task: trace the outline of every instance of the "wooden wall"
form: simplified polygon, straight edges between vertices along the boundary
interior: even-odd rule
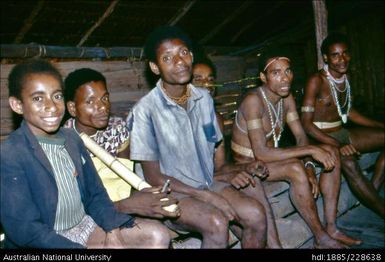
[[[149,75],[146,62],[140,61],[136,62],[118,61],[76,61],[72,62],[60,62],[54,63],[65,78],[73,70],[80,68],[87,67],[100,71],[106,78],[112,104],[111,112],[116,115],[125,116],[136,102],[149,91],[152,86],[152,82],[148,78]],[[9,133],[15,129],[15,121],[14,116],[8,104],[8,100],[7,77],[14,64],[1,64],[0,67],[1,115],[0,140],[4,139]],[[239,79],[243,77],[244,67],[243,59],[238,57],[211,57],[217,68],[218,75],[216,79],[220,82]]]
[[[354,105],[363,113],[371,116],[380,120],[384,120],[384,100],[385,96],[384,91],[384,40],[384,25],[383,16],[362,16],[352,20],[343,28],[347,32],[351,46],[351,53],[352,57],[350,71],[349,75],[354,97]]]

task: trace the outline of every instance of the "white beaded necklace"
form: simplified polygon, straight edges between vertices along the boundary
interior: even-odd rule
[[[336,79],[331,75],[328,69],[328,65],[326,63],[323,68],[326,74],[326,76],[328,80],[332,95],[334,101],[337,108],[338,113],[344,123],[348,122],[347,121],[347,117],[349,114],[351,107],[351,90],[349,82],[346,76],[346,74],[344,74],[342,78]],[[344,104],[341,107],[338,97],[337,91],[340,93],[346,92]],[[336,83],[339,84],[344,83],[345,81],[345,88],[343,89],[338,89]],[[342,107],[345,107],[347,104],[347,109],[345,114],[342,113]]]
[[[269,117],[272,129],[265,137],[269,137],[272,133],[273,134],[274,146],[276,148],[278,147],[278,143],[281,137],[283,130],[283,101],[282,97],[278,102],[278,106],[277,111],[271,102],[269,101],[264,92],[262,87],[260,88],[262,96],[264,100],[267,105],[268,113],[269,113]],[[278,125],[280,129],[278,136],[277,135],[275,129]],[[273,120],[273,116],[272,111],[274,113],[275,119],[275,123]]]

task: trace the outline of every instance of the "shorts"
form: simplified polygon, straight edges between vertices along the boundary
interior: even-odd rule
[[[347,144],[351,144],[352,142],[349,135],[349,131],[346,129],[343,128],[339,130],[334,132],[326,133],[330,136],[334,138],[342,144],[346,145]]]
[[[93,219],[89,216],[85,215],[79,224],[70,229],[66,230],[57,231],[58,234],[61,235],[74,242],[82,245],[86,247],[87,242],[91,233],[96,229],[97,225]]]

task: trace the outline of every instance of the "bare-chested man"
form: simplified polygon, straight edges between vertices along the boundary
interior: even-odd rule
[[[341,155],[341,166],[346,179],[353,193],[363,204],[371,209],[384,218],[384,201],[376,191],[383,182],[384,176],[384,143],[385,139],[384,132],[384,123],[372,120],[362,115],[352,107],[351,94],[351,89],[346,75],[351,57],[349,53],[349,48],[346,36],[341,34],[334,33],[328,36],[322,43],[321,50],[325,64],[324,68],[310,77],[306,86],[302,109],[302,121],[305,131],[318,142],[338,147]],[[357,157],[361,153],[377,151],[382,151],[377,161],[374,176],[372,180],[373,184],[364,176],[358,164]],[[343,125],[348,119],[358,126],[352,128],[346,129]]]
[[[361,241],[350,238],[337,229],[336,222],[337,205],[340,186],[340,163],[337,150],[327,144],[320,147],[307,144],[308,140],[299,120],[294,99],[290,92],[290,88],[293,78],[293,74],[290,67],[290,60],[282,54],[271,49],[263,53],[260,59],[260,77],[263,82],[262,86],[246,95],[239,108],[234,122],[232,140],[232,149],[235,161],[239,163],[256,159],[264,161],[269,169],[269,175],[265,180],[270,181],[286,181],[291,184],[290,191],[291,198],[296,208],[311,230],[315,238],[314,246],[320,248],[343,248],[345,244],[349,245],[360,244]],[[296,146],[288,148],[279,148],[279,141],[286,122],[296,139]],[[320,191],[324,198],[324,212],[326,225],[324,229],[319,219],[315,202],[313,197],[317,197]],[[312,159],[324,165],[324,171],[321,175],[319,186],[316,179]]]
[[[214,157],[214,167],[215,172],[214,177],[215,180],[225,182],[242,191],[252,191],[256,194],[259,194],[257,198],[264,207],[267,220],[267,248],[282,248],[275,222],[273,212],[265,194],[261,180],[265,177],[266,171],[266,165],[259,160],[256,163],[260,169],[259,176],[255,175],[256,176],[251,175],[252,171],[248,172],[247,167],[249,165],[253,167],[254,160],[248,164],[244,163],[236,165],[227,163],[226,158],[226,153],[224,139],[216,146]],[[211,95],[214,96],[215,92],[215,87],[214,83],[216,75],[216,71],[215,66],[209,58],[193,54],[196,58],[194,60],[192,74],[192,83],[194,86],[208,89]],[[216,114],[218,124],[222,133],[224,130],[224,119],[217,111]]]

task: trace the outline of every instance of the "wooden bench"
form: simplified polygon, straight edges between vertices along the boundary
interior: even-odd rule
[[[289,195],[289,184],[285,182],[264,182],[266,194],[271,205],[275,216],[279,235],[282,244],[284,248],[299,248],[312,239],[312,233],[291,202]],[[224,133],[227,153],[231,152],[229,142],[231,139],[231,132],[235,114],[243,95],[252,88],[255,88],[257,79],[248,79],[231,82],[218,88],[216,96],[214,99],[216,105],[216,109],[223,117],[225,122]],[[342,177],[338,208],[338,217],[358,203],[357,199],[353,195],[348,187],[347,182]],[[201,241],[198,236],[188,235],[180,240],[177,238],[177,244],[173,247],[178,248],[200,248]],[[373,174],[366,172],[374,163],[380,153],[363,154],[359,161],[360,165],[366,176],[370,177]],[[323,202],[322,197],[319,197],[316,202],[319,215],[323,223]],[[229,245],[239,249],[239,243],[236,242],[236,237],[231,234]],[[320,169],[318,167],[317,172],[317,176],[319,176]],[[231,160],[231,156],[227,156],[227,160]]]
[[[284,248],[299,248],[304,245],[313,238],[312,233],[304,221],[300,216],[291,202],[289,195],[289,184],[285,182],[264,182],[265,191],[274,213],[280,239]],[[348,187],[347,182],[342,177],[338,208],[337,218],[359,203]],[[173,248],[192,249],[200,248],[201,242],[200,236],[192,235],[186,235],[173,240]],[[358,162],[365,174],[369,179],[373,173],[366,171],[373,166],[380,152],[373,153],[363,154]],[[322,197],[319,197],[316,202],[319,215],[322,223],[323,221],[323,202]],[[231,232],[229,242],[229,247],[239,248],[240,246],[236,237]],[[319,176],[320,169],[317,167],[317,176]]]

